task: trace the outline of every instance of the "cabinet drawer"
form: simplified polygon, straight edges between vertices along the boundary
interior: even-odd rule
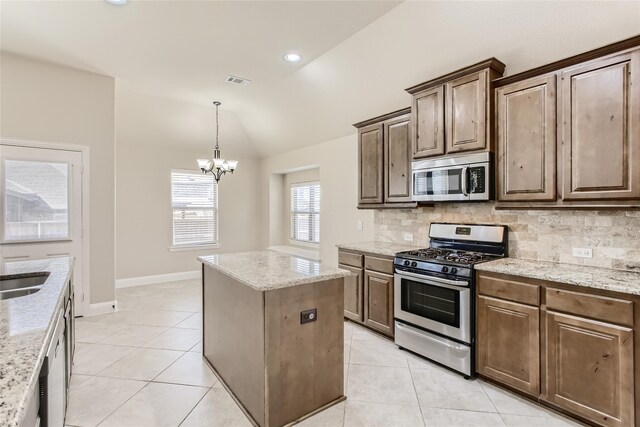
[[[546,304],[547,308],[552,310],[579,315],[595,319],[629,326],[633,326],[633,302],[609,297],[593,295],[551,288],[546,288]]]
[[[340,250],[338,256],[338,260],[339,264],[344,264],[349,266],[363,268],[363,255],[355,253],[347,252]]]
[[[393,260],[391,259],[380,258],[369,256],[365,256],[365,269],[379,272],[389,274],[394,274]]]
[[[482,295],[518,302],[525,304],[536,306],[540,306],[540,286],[517,281],[513,279],[507,279],[499,278],[478,273],[478,278],[477,285],[479,294]]]

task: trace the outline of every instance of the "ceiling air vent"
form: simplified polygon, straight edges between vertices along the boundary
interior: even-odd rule
[[[243,78],[230,75],[226,78],[226,82],[231,83],[233,83],[243,85],[248,85],[252,82],[250,80]]]

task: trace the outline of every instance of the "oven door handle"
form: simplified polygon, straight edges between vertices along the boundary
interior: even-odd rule
[[[422,283],[433,284],[434,286],[445,285],[451,285],[459,288],[462,287],[469,287],[469,282],[467,281],[454,280],[446,279],[438,277],[422,275],[401,270],[397,270],[395,273],[401,277],[405,277],[418,279]]]

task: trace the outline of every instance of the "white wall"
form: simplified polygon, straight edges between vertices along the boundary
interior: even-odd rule
[[[269,237],[270,222],[282,218],[282,209],[276,210],[270,208],[270,203],[283,204],[283,196],[270,201],[270,175],[288,172],[292,170],[314,166],[319,167],[319,178],[321,189],[320,242],[320,258],[323,263],[337,264],[337,250],[335,245],[342,242],[364,241],[373,239],[373,211],[357,210],[357,137],[353,135],[322,143],[263,159],[260,178],[261,200],[261,212],[276,212],[280,217],[274,219],[265,214],[260,217],[260,228],[266,232],[261,233],[261,245],[266,247]],[[364,231],[357,231],[357,221],[363,221]],[[280,185],[282,189],[283,181]]]
[[[114,232],[115,226],[114,197],[114,105],[115,83],[113,78],[30,59],[4,52],[0,55],[0,137],[90,146],[90,199],[91,274],[91,304],[115,300],[114,284],[115,271]]]

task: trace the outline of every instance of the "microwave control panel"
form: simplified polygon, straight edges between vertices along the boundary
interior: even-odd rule
[[[478,167],[473,167],[469,168],[470,193],[479,193],[481,194],[485,192],[486,185],[485,174],[485,166],[480,166]]]

